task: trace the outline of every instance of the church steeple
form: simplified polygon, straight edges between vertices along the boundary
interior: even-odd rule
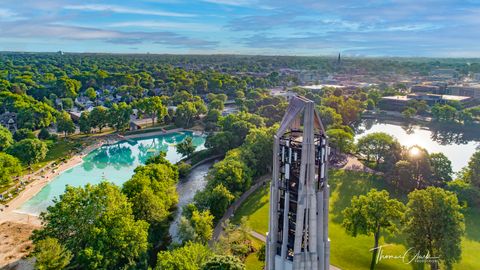
[[[341,55],[339,52],[337,62],[338,65],[341,64]]]

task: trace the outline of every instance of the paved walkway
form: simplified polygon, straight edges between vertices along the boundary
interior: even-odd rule
[[[219,221],[215,227],[212,239],[212,242],[215,242],[219,237],[223,231],[224,227],[224,223],[233,216],[234,213],[248,197],[258,189],[268,182],[272,175],[268,174],[267,175],[261,176],[256,182],[253,186],[251,186],[249,190],[248,190],[229,207],[224,215]]]
[[[346,163],[341,169],[353,171],[365,172],[374,174],[378,173],[376,171],[366,166],[360,161],[359,162],[358,158],[352,155],[347,155],[347,161]]]

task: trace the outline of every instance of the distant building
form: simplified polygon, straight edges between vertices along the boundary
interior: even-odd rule
[[[473,80],[479,82],[480,82],[480,73],[474,73],[473,76]]]
[[[4,113],[0,115],[0,125],[1,125],[10,130],[12,133],[16,131],[17,129],[17,117],[16,113],[11,113],[7,111],[7,112]]]
[[[272,89],[270,90],[270,94],[273,96],[278,96],[283,97],[288,101],[292,99],[292,98],[296,96],[296,93],[276,88],[277,89]]]
[[[445,83],[435,83],[437,84],[429,83],[424,83],[420,84],[416,84],[411,87],[411,92],[416,93],[422,93],[441,94],[446,94],[446,90],[447,86]]]
[[[465,84],[463,85],[453,85],[449,86],[447,90],[449,94],[453,95],[464,96],[472,97],[476,99],[480,99],[480,84]]]
[[[430,106],[431,106],[437,103],[445,103],[449,101],[457,101],[464,104],[472,100],[472,98],[467,96],[444,95],[440,95],[423,93],[413,93],[408,95],[400,96],[390,96],[382,97],[379,103],[379,108],[386,110],[402,110],[408,105],[410,101],[415,100],[420,101],[424,101]]]

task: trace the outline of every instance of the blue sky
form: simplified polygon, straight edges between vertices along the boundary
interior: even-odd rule
[[[222,53],[284,55],[334,55],[340,52],[345,55],[358,56],[412,56],[443,57],[480,57],[480,0],[451,1],[447,0],[398,0],[382,1],[360,0],[157,0],[104,1],[75,0],[0,0],[0,51],[52,51],[134,53],[186,53],[217,54]]]

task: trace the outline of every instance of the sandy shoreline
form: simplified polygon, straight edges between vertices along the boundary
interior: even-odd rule
[[[7,203],[8,207],[2,206],[3,211],[0,212],[0,224],[8,221],[36,225],[41,225],[38,216],[32,214],[20,212],[16,210],[27,201],[36,195],[44,187],[57,176],[70,169],[83,163],[83,158],[91,152],[106,143],[111,143],[111,140],[102,139],[94,144],[88,146],[79,153],[75,155],[67,161],[62,163],[55,168],[51,169],[50,164],[29,175],[25,176],[34,178],[33,182],[29,183],[23,191],[11,201]],[[40,176],[41,172],[47,170],[47,172]]]
[[[112,144],[124,140],[162,135],[184,131],[184,129],[179,128],[165,131],[155,131],[138,134],[123,136],[117,134],[113,135],[108,135],[100,139],[95,143],[88,146],[79,153],[74,156],[54,169],[48,168],[50,164],[31,174],[25,176],[25,178],[30,177],[37,179],[30,183],[26,187],[20,194],[7,204],[10,207],[6,207],[0,204],[0,209],[4,209],[0,213],[0,224],[8,221],[36,225],[40,225],[40,221],[37,215],[20,212],[17,209],[27,201],[36,195],[44,187],[58,175],[83,163],[83,158],[91,152],[105,144]],[[48,171],[42,175],[44,176],[38,176],[42,170]]]
[[[89,145],[80,152],[54,168],[51,162],[44,167],[30,174],[24,176],[23,179],[35,179],[29,183],[21,193],[6,205],[10,207],[0,205],[0,209],[4,209],[0,213],[0,226],[5,229],[4,234],[8,235],[11,239],[7,241],[0,242],[0,269],[8,264],[21,261],[21,258],[29,253],[29,249],[25,247],[31,247],[31,242],[29,238],[32,230],[41,227],[41,222],[38,216],[27,213],[23,213],[18,210],[24,203],[32,198],[46,186],[51,181],[60,174],[77,166],[83,163],[83,158],[91,152],[103,145],[109,144],[113,144],[120,141],[138,138],[156,136],[185,131],[183,128],[163,131],[155,131],[138,134],[123,136],[116,134],[109,135],[102,137],[92,138],[93,144]],[[7,239],[7,235],[2,237]]]

